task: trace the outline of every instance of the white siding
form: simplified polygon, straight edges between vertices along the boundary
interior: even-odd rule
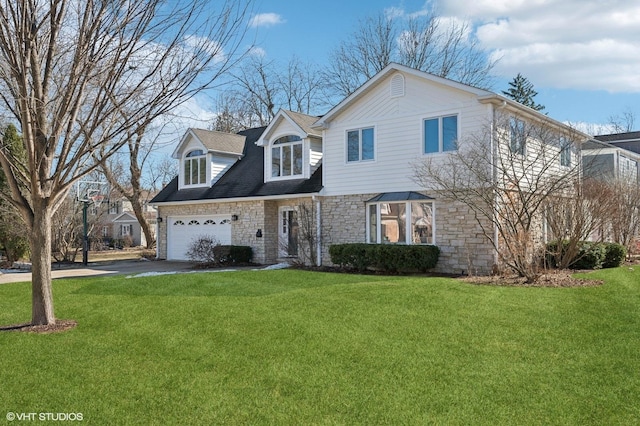
[[[211,162],[211,185],[215,184],[233,164],[237,161],[237,157],[233,158],[213,155]]]
[[[416,190],[421,188],[412,180],[413,170],[409,165],[426,157],[423,153],[423,119],[447,114],[458,114],[459,137],[463,139],[465,134],[481,130],[489,121],[491,107],[478,102],[475,95],[452,88],[438,85],[411,75],[405,75],[406,92],[405,96],[391,98],[389,87],[389,78],[381,80],[378,85],[356,103],[334,118],[324,135],[324,155],[323,159],[324,187],[326,195],[335,195]],[[358,163],[346,163],[346,130],[372,126],[375,130],[375,160]]]
[[[323,156],[322,149],[322,139],[310,138],[310,165],[311,169],[310,171],[310,175],[314,173],[320,165]]]

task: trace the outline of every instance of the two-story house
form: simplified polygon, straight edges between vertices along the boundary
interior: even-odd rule
[[[281,110],[267,127],[247,130],[234,135],[190,129],[178,144],[173,157],[180,162],[180,174],[151,201],[158,207],[158,258],[185,259],[189,243],[198,235],[211,235],[224,244],[253,246],[255,262],[268,263],[299,255],[300,205],[312,206],[316,263],[330,264],[329,246],[337,243],[364,242],[374,244],[434,244],[440,247],[441,254],[437,269],[444,272],[459,272],[472,263],[477,271],[489,272],[497,259],[493,247],[480,231],[472,213],[464,206],[446,201],[432,190],[417,184],[412,164],[427,158],[438,160],[461,148],[465,136],[480,132],[495,121],[496,114],[513,114],[516,130],[528,120],[549,123],[556,129],[569,129],[565,125],[499,95],[392,63],[320,118]],[[573,152],[561,158],[568,162]],[[495,143],[488,136],[486,144]],[[534,143],[526,149],[535,149]]]

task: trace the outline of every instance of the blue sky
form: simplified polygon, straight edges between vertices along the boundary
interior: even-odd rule
[[[359,20],[381,12],[393,13],[403,16],[419,13],[433,7],[441,18],[471,23],[480,44],[492,58],[500,58],[493,72],[498,76],[493,91],[497,93],[508,88],[508,82],[519,72],[529,79],[539,93],[535,101],[546,106],[546,112],[554,119],[582,126],[584,130],[602,130],[596,126],[605,125],[611,116],[630,111],[636,115],[635,129],[640,129],[640,7],[640,0],[435,0],[427,2],[423,0],[325,0],[316,2],[283,0],[256,0],[251,30],[256,44],[267,58],[286,63],[294,54],[303,60],[323,64],[328,60],[330,51],[349,36],[358,25]]]

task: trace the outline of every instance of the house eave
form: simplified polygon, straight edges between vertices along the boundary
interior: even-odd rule
[[[478,96],[477,101],[483,104],[490,104],[499,109],[502,108],[517,112],[521,116],[530,118],[537,121],[542,122],[551,127],[564,132],[569,131],[573,132],[582,142],[592,139],[592,136],[586,134],[568,125],[553,119],[548,116],[508,98],[497,94],[492,93],[486,95]]]
[[[257,196],[239,197],[229,198],[207,199],[187,200],[149,203],[149,205],[161,207],[166,206],[174,206],[198,204],[225,203],[239,202],[256,201],[261,201],[278,200],[294,198],[309,198],[321,196],[322,192],[314,192],[310,193],[303,193],[283,194],[264,196]]]

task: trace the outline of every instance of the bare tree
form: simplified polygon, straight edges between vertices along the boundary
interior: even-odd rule
[[[11,203],[21,212],[29,235],[32,258],[32,324],[56,324],[51,287],[51,232],[53,215],[63,202],[74,183],[98,167],[94,160],[95,153],[102,150],[102,159],[108,158],[126,144],[129,138],[156,118],[188,100],[200,91],[211,86],[235,61],[241,39],[248,5],[243,2],[229,1],[218,6],[199,0],[172,2],[153,0],[115,2],[102,0],[0,0],[0,94],[2,107],[20,123],[26,154],[26,175],[12,168],[12,158],[0,151],[0,161],[11,190]]]
[[[113,189],[128,200],[144,235],[147,248],[154,248],[156,241],[153,225],[145,213],[145,206],[150,200],[151,192],[145,188],[145,181],[144,170],[149,169],[153,158],[151,154],[155,151],[162,148],[163,143],[160,138],[167,123],[163,125],[155,127],[148,125],[141,126],[137,128],[127,136],[125,145],[121,148],[120,152],[125,158],[115,155],[103,161],[103,153],[107,147],[103,147],[96,160],[101,164],[102,172]]]
[[[609,117],[609,124],[611,128],[613,133],[621,133],[630,132],[634,130],[635,120],[636,116],[634,111],[630,107],[626,107],[620,114],[616,114]]]
[[[607,195],[607,200],[606,204],[608,207],[605,218],[610,232],[610,237],[613,241],[625,246],[629,253],[634,253],[635,249],[634,244],[640,234],[640,188],[635,180],[622,178],[604,183],[603,193]]]
[[[577,134],[546,122],[530,121],[497,113],[495,119],[486,128],[459,141],[457,149],[435,159],[432,157],[415,165],[414,176],[416,181],[444,199],[464,204],[472,213],[485,238],[491,243],[497,254],[499,263],[531,282],[538,278],[542,251],[545,203],[552,198],[571,198],[576,184],[580,178],[580,163],[577,148]]]
[[[558,244],[550,245],[549,254],[555,264],[549,265],[561,269],[569,268],[573,262],[579,259],[580,247],[581,242],[586,241],[603,240],[603,235],[597,231],[601,231],[607,222],[607,217],[611,211],[610,195],[607,183],[594,179],[575,179],[571,191],[571,196],[556,196],[548,197],[544,203],[544,211],[549,240],[554,240]]]
[[[219,98],[218,115],[213,126],[213,130],[224,131],[237,131],[252,127],[268,125],[280,108],[307,114],[314,114],[326,112],[318,110],[328,106],[324,96],[323,79],[316,66],[311,63],[305,63],[294,56],[285,65],[275,61],[266,61],[262,56],[251,56],[235,74],[231,90]]]
[[[382,13],[362,20],[350,37],[339,45],[332,53],[329,60],[329,65],[324,74],[326,87],[336,96],[345,97],[352,93],[365,82],[392,62],[396,62],[423,71],[481,88],[488,88],[492,83],[490,72],[494,64],[481,49],[476,39],[472,35],[471,26],[467,23],[448,22],[432,13],[425,15],[406,19],[402,17]]]

